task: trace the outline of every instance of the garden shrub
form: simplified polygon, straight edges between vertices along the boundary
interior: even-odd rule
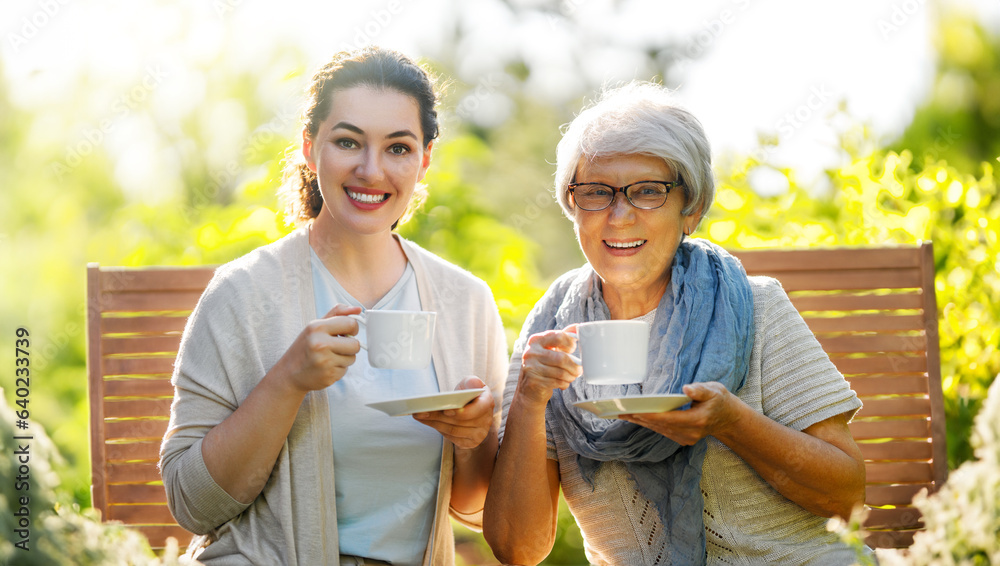
[[[0,542],[0,564],[20,566],[168,566],[193,563],[178,560],[178,547],[168,548],[163,557],[156,557],[144,536],[117,523],[102,523],[96,510],[90,509],[82,511],[78,505],[67,501],[67,495],[59,492],[60,483],[59,474],[67,465],[43,428],[34,421],[19,419],[13,408],[4,400],[0,405],[0,451],[4,456],[0,461],[0,527],[6,535]],[[22,422],[27,423],[27,428],[15,428]]]

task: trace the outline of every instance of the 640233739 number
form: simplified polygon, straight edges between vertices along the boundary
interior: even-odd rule
[[[15,403],[19,409],[16,409],[17,427],[22,430],[27,430],[27,421],[30,415],[29,407],[30,397],[30,347],[29,332],[24,326],[16,329],[15,350],[15,393],[16,399]]]

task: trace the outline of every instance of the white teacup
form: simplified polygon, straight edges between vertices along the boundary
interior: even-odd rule
[[[417,311],[369,310],[362,315],[348,315],[366,327],[367,339],[361,342],[361,347],[367,350],[370,365],[377,368],[414,370],[427,368],[430,363],[436,316],[435,312]]]
[[[583,377],[588,384],[597,385],[608,385],[642,383],[647,373],[647,356],[649,336],[649,326],[645,321],[623,320],[610,320],[583,323],[577,324],[577,332],[583,369]]]

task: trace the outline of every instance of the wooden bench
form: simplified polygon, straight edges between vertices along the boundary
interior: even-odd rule
[[[925,487],[934,492],[948,479],[944,407],[941,385],[934,257],[931,242],[915,247],[735,252],[750,275],[768,275],[778,279],[832,360],[865,404],[849,427],[866,460],[867,481],[866,502],[872,508],[864,527],[871,532],[865,541],[873,548],[905,548],[912,544],[913,534],[924,526],[920,512],[910,505],[913,495]]]
[[[121,521],[144,533],[154,548],[164,548],[167,537],[176,537],[183,548],[193,535],[176,524],[166,505],[166,496],[157,466],[160,442],[166,430],[173,391],[170,381],[182,331],[187,318],[213,274],[214,268],[110,268],[89,264],[87,277],[88,315],[87,326],[92,478],[92,503],[105,520]]]
[[[930,243],[918,247],[736,252],[749,273],[777,277],[831,358],[866,404],[850,426],[867,462],[867,503],[873,508],[865,525],[871,532],[866,542],[876,548],[905,548],[911,544],[913,533],[923,526],[919,511],[909,505],[913,494],[925,487],[933,491],[946,480],[945,423],[940,379],[933,255]],[[88,265],[88,366],[91,408],[92,502],[106,520],[121,520],[145,533],[154,547],[162,547],[167,536],[175,536],[184,546],[192,536],[175,524],[166,506],[164,491],[157,468],[159,442],[166,428],[172,391],[169,380],[184,323],[213,273],[213,268],[105,268]]]

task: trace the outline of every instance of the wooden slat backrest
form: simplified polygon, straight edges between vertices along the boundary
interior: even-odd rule
[[[876,547],[907,547],[922,524],[919,512],[909,504],[914,493],[925,487],[933,491],[945,482],[947,474],[943,402],[941,389],[932,244],[915,247],[854,249],[734,251],[750,275],[767,275],[778,279],[823,346],[866,405],[849,426],[867,461],[867,502],[872,510],[865,527],[870,528],[869,544]],[[126,521],[146,532],[154,546],[161,546],[167,536],[177,536],[183,545],[191,536],[174,523],[165,506],[165,496],[156,466],[158,443],[165,430],[172,390],[169,379],[185,320],[213,273],[213,268],[103,268],[88,266],[88,369],[90,382],[93,501],[105,518]]]
[[[912,496],[924,487],[934,492],[947,478],[945,423],[941,385],[937,315],[932,244],[926,243],[919,246],[883,248],[735,251],[749,275],[766,275],[778,279],[832,360],[865,404],[850,426],[867,463],[867,504],[872,508],[865,526],[871,532],[866,541],[873,547],[897,548],[910,546],[914,532],[924,527],[919,510],[911,506]]]
[[[166,428],[173,391],[170,379],[182,331],[187,318],[214,272],[212,267],[180,268],[103,268],[91,263],[87,276],[88,315],[87,326],[88,354],[87,360],[91,419],[92,502],[106,520],[121,521],[145,534],[154,548],[164,548],[167,537],[175,537],[183,547],[193,535],[177,525],[166,506],[166,497],[157,466],[159,445]]]

